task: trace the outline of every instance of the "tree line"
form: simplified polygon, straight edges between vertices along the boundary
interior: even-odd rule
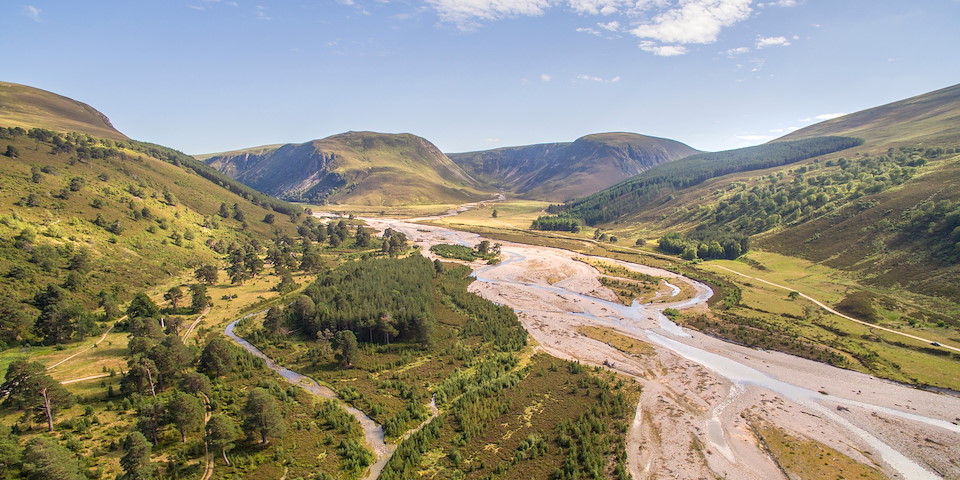
[[[685,235],[675,232],[668,233],[659,239],[658,248],[665,253],[677,255],[686,260],[701,259],[705,260],[714,259],[735,259],[749,250],[750,242],[750,237],[742,233],[736,232],[728,232],[713,230],[701,230]]]

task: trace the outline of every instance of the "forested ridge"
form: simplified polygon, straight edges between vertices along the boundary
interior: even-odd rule
[[[906,184],[918,174],[923,166],[951,154],[953,149],[902,147],[896,149],[890,148],[885,154],[863,155],[824,161],[817,159],[809,164],[771,174],[751,181],[732,182],[713,191],[710,200],[694,206],[678,207],[660,221],[673,227],[693,225],[694,229],[685,233],[673,232],[664,235],[659,242],[660,250],[689,259],[735,258],[749,249],[749,236],[781,228],[795,227],[815,220],[842,216],[846,210],[862,211],[878,205],[875,195]],[[956,245],[960,238],[960,234],[954,231],[960,224],[955,202],[945,200],[938,202],[927,202],[905,212],[897,219],[885,219],[873,228],[898,231],[902,238],[918,235],[926,236],[943,257],[951,258],[960,252]]]
[[[406,237],[395,231],[376,238],[358,222],[339,218],[325,223],[303,215],[300,209],[234,184],[234,190],[211,184],[202,172],[208,169],[176,151],[138,142],[95,139],[82,134],[0,128],[0,159],[6,170],[0,178],[0,203],[10,210],[0,220],[0,346],[6,347],[1,358],[0,421],[0,478],[197,478],[210,461],[223,476],[277,478],[287,470],[296,477],[314,473],[320,478],[355,478],[373,461],[356,421],[340,408],[318,407],[310,394],[280,382],[258,360],[211,331],[200,320],[212,309],[222,315],[249,287],[262,293],[242,302],[266,302],[267,298],[301,288],[296,277],[329,271],[329,265],[363,256],[397,257],[408,252]],[[215,458],[204,458],[205,444]]]
[[[701,183],[708,179],[734,173],[761,169],[784,165],[860,145],[863,140],[847,137],[819,137],[812,139],[773,143],[720,152],[696,154],[676,161],[659,165],[631,179],[582,199],[551,207],[547,212],[555,214],[562,212],[581,219],[588,225],[610,222],[630,213],[635,213],[646,205],[675,191]]]

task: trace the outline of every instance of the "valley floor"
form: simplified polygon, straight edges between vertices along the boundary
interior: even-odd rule
[[[544,247],[504,243],[502,264],[477,268],[471,290],[490,300],[513,307],[541,349],[557,357],[606,366],[638,381],[644,389],[629,434],[628,461],[633,478],[713,478],[770,479],[794,475],[804,478],[910,478],[960,478],[960,398],[918,390],[862,374],[776,352],[746,348],[673,325],[660,313],[666,308],[705,309],[710,287],[662,270],[621,262],[625,267],[688,284],[697,291],[694,298],[675,302],[625,307],[597,280],[598,272],[571,252]],[[439,243],[457,243],[471,246],[481,241],[477,235],[394,220],[367,219],[370,225],[381,230],[388,227],[404,232],[428,254],[429,246]],[[612,341],[602,342],[582,334],[584,326],[600,327],[637,344],[637,351]]]

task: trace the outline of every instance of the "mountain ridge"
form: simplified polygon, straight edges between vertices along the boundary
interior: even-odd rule
[[[302,143],[255,147],[219,154],[204,155],[206,164],[256,189],[283,199],[324,203],[350,203],[370,205],[384,205],[440,203],[462,203],[487,197],[478,182],[454,163],[434,145],[424,138],[408,133],[392,134],[362,131],[352,131]]]
[[[608,132],[586,135],[571,142],[560,142],[498,148],[490,150],[447,154],[450,158],[472,175],[497,188],[510,190],[525,197],[553,201],[562,201],[591,194],[656,166],[700,152],[678,141],[628,132]]]
[[[24,128],[41,128],[63,132],[74,131],[91,135],[95,137],[116,140],[125,140],[129,138],[117,130],[106,115],[87,104],[52,92],[20,84],[0,81],[0,125],[12,125]]]
[[[828,135],[854,136],[864,139],[866,146],[888,147],[925,142],[931,143],[956,142],[960,136],[960,83],[933,91],[856,112],[809,126],[790,133],[771,142],[793,140]],[[904,129],[903,125],[910,125],[910,129]]]

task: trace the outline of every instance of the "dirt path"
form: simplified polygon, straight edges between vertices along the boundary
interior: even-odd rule
[[[857,319],[837,311],[823,303],[807,295],[792,288],[774,283],[758,277],[753,277],[719,265],[712,265],[712,266],[737,275],[743,277],[754,280],[788,291],[796,291],[798,295],[810,301],[828,312],[854,322],[890,333],[921,341],[928,344],[937,343],[936,341],[916,336]],[[960,348],[940,343],[939,347],[960,352]]]
[[[102,343],[115,326],[117,322],[121,321],[127,317],[123,316],[111,325],[96,342],[89,346],[77,352],[54,364],[50,366],[46,367],[46,370],[52,370],[57,367],[95,347]]]
[[[204,472],[200,479],[201,480],[208,480],[212,477],[214,468],[215,460],[214,453],[210,452],[209,445],[205,435],[204,441],[205,457],[205,462]],[[200,393],[201,399],[205,409],[204,420],[204,425],[207,424],[212,416],[212,412],[209,399],[205,394]]]
[[[692,300],[626,307],[616,302],[614,294],[600,285],[596,269],[574,259],[578,254],[556,249],[503,242],[504,261],[494,267],[475,264],[477,281],[469,288],[487,299],[513,307],[532,336],[548,354],[595,365],[613,362],[616,370],[639,380],[644,390],[628,435],[628,463],[634,478],[731,478],[764,480],[783,476],[762,448],[743,417],[752,415],[797,435],[816,439],[860,462],[880,468],[893,478],[934,479],[939,475],[960,479],[960,465],[948,460],[960,457],[960,398],[920,391],[861,374],[783,354],[746,348],[675,326],[660,313],[666,308],[707,309],[708,287],[663,270],[656,273],[683,283],[697,292]],[[479,235],[393,220],[367,219],[371,227],[401,230],[430,257],[429,246],[439,243],[477,244]],[[578,325],[601,326],[654,346],[650,355],[629,355],[577,333]],[[651,267],[626,264],[643,272]]]
[[[210,311],[211,307],[207,306],[194,322],[187,328],[181,336],[183,342],[185,343],[188,338],[195,330],[199,324],[203,319]]]
[[[81,382],[95,379],[109,377],[111,373],[104,373],[100,374],[94,375],[81,378],[66,380],[59,382],[64,385]]]

